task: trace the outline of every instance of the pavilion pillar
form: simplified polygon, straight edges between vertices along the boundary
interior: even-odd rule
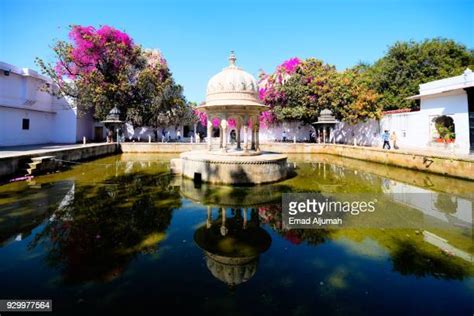
[[[248,151],[248,114],[244,115],[242,125],[243,123],[244,133],[244,152],[247,153]]]
[[[211,227],[212,223],[212,216],[211,207],[209,206],[207,206],[207,214],[206,227],[209,229]]]
[[[248,126],[246,123],[244,126],[244,151],[247,152],[248,152]]]
[[[255,126],[256,126],[254,122],[254,118],[252,116],[251,133],[251,150],[255,150],[255,130],[256,130]]]
[[[241,132],[241,120],[239,117],[237,120],[237,133],[236,137],[237,143],[237,147],[235,148],[240,149],[241,149],[241,144],[240,146],[241,138],[240,136]]]
[[[255,125],[255,149],[257,152],[260,151],[259,142],[259,126],[260,128],[259,124],[258,117]]]
[[[222,236],[228,235],[227,234],[228,230],[226,226],[226,212],[225,208],[221,208],[221,218],[222,218],[220,231]]]
[[[227,119],[222,119],[221,122],[221,135],[222,151],[226,152],[227,148]]]
[[[222,127],[223,126],[219,125],[219,148],[221,148],[222,150],[223,144],[223,136]]]
[[[197,131],[197,123],[194,123],[193,128],[194,143],[197,143],[198,136]]]
[[[211,151],[212,143],[212,139],[211,141],[212,135],[212,120],[209,118],[208,117],[207,124],[207,150],[210,151]]]

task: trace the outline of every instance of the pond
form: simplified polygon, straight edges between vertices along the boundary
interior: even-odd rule
[[[63,172],[37,177],[29,181],[0,185],[0,298],[52,299],[55,314],[102,314],[114,312],[144,313],[174,311],[178,313],[244,315],[353,315],[473,315],[474,279],[472,222],[474,199],[474,182],[337,157],[317,155],[295,155],[288,158],[296,167],[297,176],[276,184],[248,187],[201,185],[168,174],[169,162],[173,155],[124,154],[73,165]],[[393,198],[382,211],[356,219],[366,224],[337,229],[285,229],[282,225],[281,195],[290,192],[387,194]],[[420,202],[409,198],[411,193],[423,196]]]

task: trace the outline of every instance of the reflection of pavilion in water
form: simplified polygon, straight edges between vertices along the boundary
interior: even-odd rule
[[[230,287],[234,287],[249,280],[256,273],[260,254],[266,251],[271,246],[271,237],[261,226],[257,206],[271,203],[280,199],[282,193],[278,191],[278,186],[266,185],[244,188],[203,184],[196,187],[192,181],[185,179],[180,180],[180,189],[182,196],[195,202],[206,205],[207,209],[207,215],[206,222],[195,231],[194,239],[199,248],[203,249],[207,267],[213,276],[226,284]]]
[[[213,209],[208,205],[206,224],[197,229],[194,236],[195,243],[204,251],[207,267],[214,277],[232,287],[248,281],[255,274],[257,270],[259,255],[264,252],[270,247],[271,241],[271,237],[265,230],[260,227],[258,214],[256,208],[232,208],[228,211],[224,208],[217,209],[217,216],[213,218]]]

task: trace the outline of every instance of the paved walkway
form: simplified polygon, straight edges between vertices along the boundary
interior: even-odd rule
[[[300,145],[331,146],[344,146],[360,148],[364,148],[368,150],[383,151],[383,152],[400,153],[429,156],[435,156],[449,158],[456,158],[461,159],[474,160],[474,151],[469,154],[462,154],[456,153],[451,149],[434,148],[430,149],[419,149],[412,147],[404,147],[397,149],[393,149],[393,146],[390,150],[384,149],[380,146],[354,146],[350,144],[344,144],[322,143],[298,143],[284,142],[286,143],[278,142],[263,142],[260,144],[277,145],[288,146],[288,147]]]
[[[453,152],[453,150],[449,149],[435,149],[437,148],[429,149],[419,149],[412,147],[405,147],[397,149],[392,149],[388,150],[380,147],[374,147],[372,146],[368,147],[360,146],[356,146],[359,147],[373,149],[390,152],[396,153],[398,152],[417,155],[432,156],[436,156],[450,158],[466,159],[470,160],[474,160],[474,153],[468,154],[461,154]]]
[[[81,148],[88,147],[93,147],[108,144],[106,143],[90,143],[85,145],[81,144],[46,144],[26,145],[20,146],[0,147],[0,158],[4,158],[11,157],[27,155],[36,155],[44,153],[49,153],[53,151],[57,151],[67,149]]]
[[[85,147],[91,147],[108,144],[106,143],[90,143],[85,145],[81,144],[45,144],[29,145],[5,147],[0,147],[0,158],[28,155],[32,154],[37,155],[43,153],[47,153],[52,151]],[[430,150],[426,149],[406,148],[401,148],[397,150],[391,149],[386,152],[400,152],[419,155],[449,157],[461,158],[470,160],[474,160],[474,154],[465,155],[455,154],[450,150],[434,149]],[[278,142],[270,142],[261,144],[276,144],[290,147],[294,145],[332,145],[330,144],[302,143],[296,143],[296,144],[289,142],[284,143]],[[175,145],[194,145],[196,144],[184,143],[169,143],[153,142],[152,145],[162,145],[166,146]],[[144,143],[128,143],[126,144],[149,145],[149,143],[142,142]],[[376,147],[364,147],[370,149],[383,150],[382,148]],[[205,143],[200,144],[205,146]],[[365,148],[362,146],[356,146],[359,147]]]
[[[438,156],[451,157],[469,159],[474,159],[474,153],[466,154],[462,154],[456,153],[451,150],[435,149],[425,149],[405,148],[401,148],[399,149],[394,150],[396,149],[387,150],[393,152],[402,151],[408,153],[423,155],[430,156],[434,156],[432,155]],[[375,147],[369,147],[372,148],[377,148]]]

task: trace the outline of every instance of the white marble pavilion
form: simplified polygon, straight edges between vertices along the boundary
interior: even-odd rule
[[[208,151],[213,151],[212,135],[213,123],[215,119],[219,119],[219,152],[231,154],[257,154],[260,152],[259,139],[259,114],[269,108],[260,102],[258,96],[258,86],[254,77],[240,68],[236,66],[236,59],[235,55],[232,51],[229,60],[230,64],[220,72],[212,77],[209,81],[207,87],[207,95],[205,103],[197,108],[206,113],[208,119],[207,124],[207,145]],[[229,119],[235,120],[236,124],[236,142],[235,147],[230,148],[229,133]],[[243,141],[241,138],[243,128]]]

